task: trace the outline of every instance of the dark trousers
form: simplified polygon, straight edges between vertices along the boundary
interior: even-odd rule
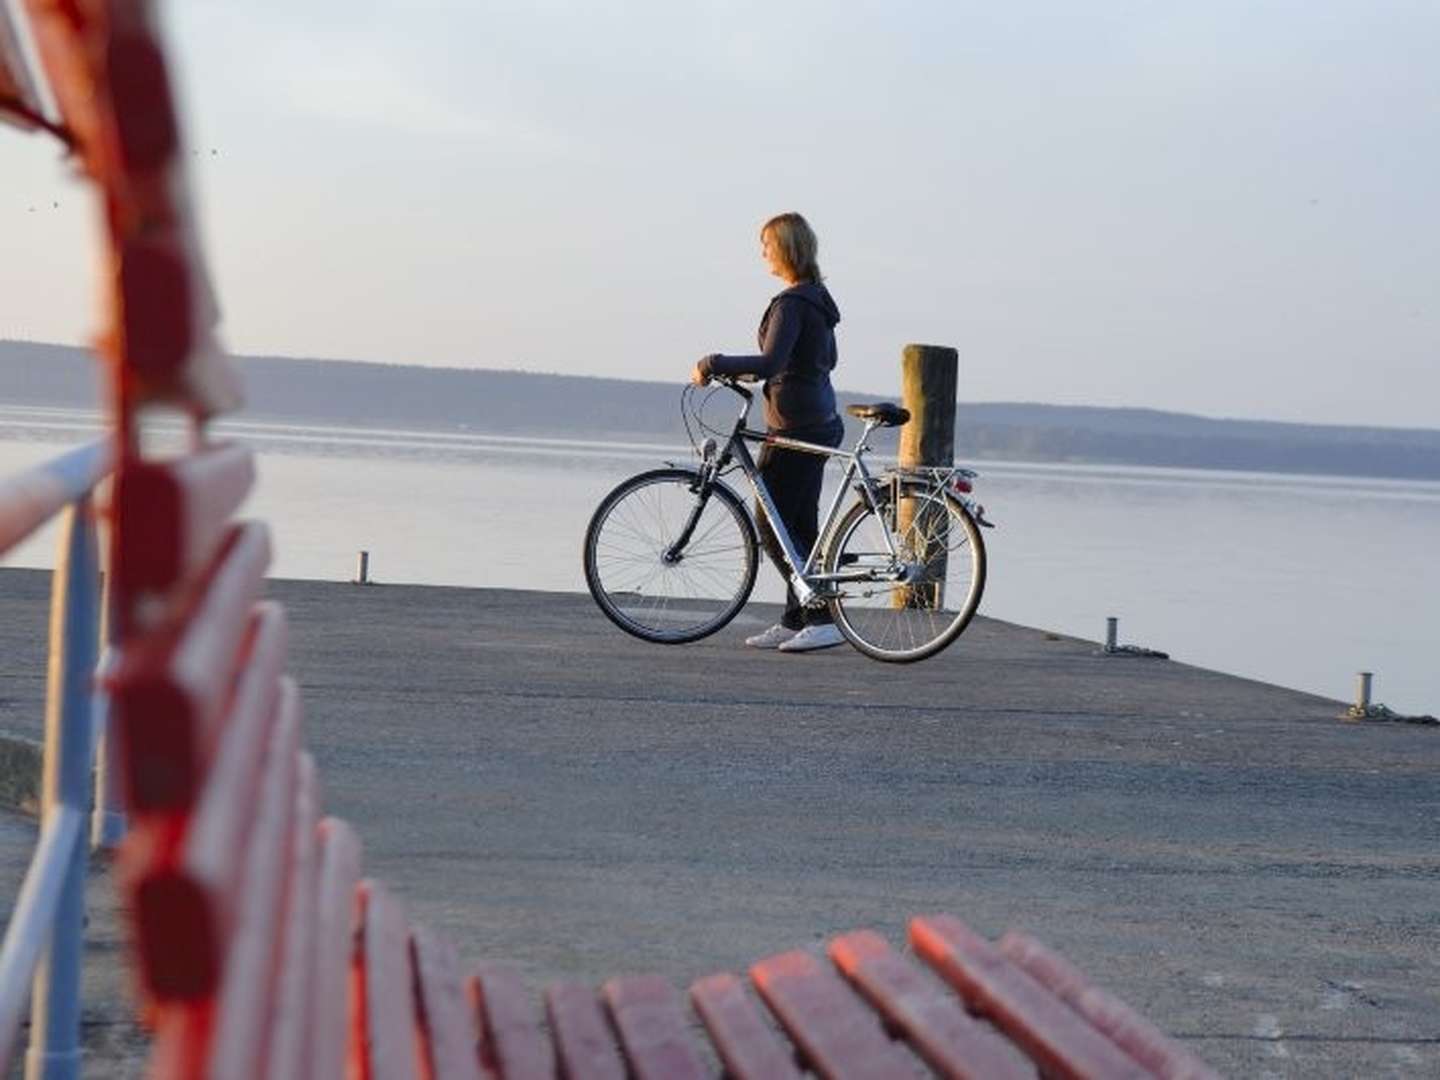
[[[756,461],[783,524],[803,564],[817,540],[818,526],[818,508],[827,457],[765,445]],[[787,580],[786,606],[781,625],[795,630],[832,621],[827,608],[807,609],[800,604]],[[837,416],[828,424],[776,433],[799,440],[835,447],[844,439],[844,424]],[[763,511],[756,509],[762,546],[783,575],[786,564],[782,549]]]

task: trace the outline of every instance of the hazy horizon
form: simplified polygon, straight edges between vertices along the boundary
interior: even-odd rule
[[[755,322],[776,285],[759,264],[755,227],[776,210],[802,209],[820,231],[822,262],[842,310],[840,388],[893,394],[901,345],[920,340],[958,347],[963,400],[1156,409],[1211,417],[1430,429],[1440,426],[1440,230],[1432,204],[1440,183],[1435,103],[1440,97],[1440,6],[1412,1],[1155,3],[1028,0],[1007,6],[912,0],[886,6],[635,1],[622,16],[561,0],[480,6],[441,0],[370,5],[189,2],[164,5],[186,105],[199,214],[225,317],[223,339],[236,353],[679,382],[701,353],[752,349]],[[0,127],[0,337],[82,344],[94,329],[93,207],[45,140]]]
[[[244,420],[246,413],[261,416],[290,416],[282,403],[299,393],[309,405],[294,415],[312,415],[328,396],[336,399],[324,407],[343,411],[353,399],[355,376],[317,384],[312,373],[293,379],[308,366],[354,366],[391,372],[403,379],[406,373],[470,376],[532,376],[536,379],[573,379],[633,383],[636,388],[623,426],[645,429],[654,427],[656,419],[675,419],[675,396],[684,387],[684,380],[639,379],[595,373],[537,372],[509,367],[460,367],[327,357],[307,357],[234,354],[246,383],[246,404],[233,419]],[[1166,430],[1176,442],[1195,434],[1194,425],[1211,425],[1214,432],[1227,426],[1271,431],[1371,433],[1381,439],[1417,438],[1440,449],[1440,426],[1355,425],[1328,425],[1267,418],[1241,418],[1134,405],[1107,405],[1103,402],[1061,403],[1014,400],[975,400],[958,397],[959,415],[971,422],[983,417],[987,422],[1017,423],[1021,426],[1053,426],[1057,423],[1093,423],[1099,429],[1113,429],[1123,416],[1151,416],[1152,420],[1139,420],[1148,432],[1156,436],[1155,422],[1173,423]],[[52,368],[42,373],[22,363],[21,386],[29,382],[33,402],[79,409],[89,393]],[[6,392],[7,377],[16,378],[16,349],[63,350],[67,357],[94,356],[88,348],[49,341],[18,341],[0,337],[0,395]],[[534,396],[524,407],[532,426],[553,410],[540,402],[554,403],[563,414],[572,403],[573,390],[560,390],[560,400]],[[837,383],[840,400],[900,399],[899,370],[896,385],[887,390],[866,390]],[[439,396],[431,410],[455,405],[454,390],[435,389]],[[520,404],[506,395],[502,413],[505,422],[514,422]],[[387,398],[396,412],[407,412],[419,404],[410,392],[403,408]],[[271,366],[261,370],[251,369],[251,362]],[[27,403],[0,401],[0,407]],[[97,370],[93,391],[100,389]],[[578,423],[586,422],[578,416],[569,416]]]

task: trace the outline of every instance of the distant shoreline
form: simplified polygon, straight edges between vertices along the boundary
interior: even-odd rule
[[[387,458],[412,454],[416,460],[465,461],[472,455],[489,455],[509,449],[519,454],[575,452],[657,461],[683,458],[691,452],[682,439],[668,442],[637,440],[635,436],[546,431],[497,434],[469,429],[360,427],[343,425],[333,419],[244,413],[217,421],[218,436],[242,439],[262,455],[328,455],[336,444],[324,434],[333,431],[348,452],[363,458],[371,453]],[[1271,470],[1229,469],[1082,460],[1038,460],[1003,457],[959,456],[956,463],[979,469],[982,475],[1007,472],[1047,474],[1079,480],[1087,476],[1175,483],[1234,481],[1323,483],[1440,484],[1440,478],[1385,477]],[[101,415],[94,407],[48,406],[0,406],[0,440],[69,447],[99,436],[103,429]],[[63,411],[53,429],[37,419],[35,428],[22,435],[6,428],[7,412],[30,409]],[[879,447],[871,464],[893,461],[894,442]],[[80,415],[94,422],[82,431],[70,425]],[[178,438],[181,429],[177,418],[175,430]],[[350,434],[374,436],[346,438]],[[304,434],[295,438],[292,428]]]
[[[262,357],[240,357],[250,403],[238,419],[542,438],[563,438],[682,446],[688,443],[679,411],[681,385],[595,377]],[[1167,468],[1440,481],[1440,430],[1385,428],[1216,419],[1149,409],[961,402],[957,406],[956,456],[960,460]],[[13,406],[93,408],[96,400],[96,367],[89,351],[76,347],[0,340],[0,402]],[[719,396],[711,402],[713,422],[727,424],[734,411]],[[875,396],[841,392],[842,402],[874,400]]]

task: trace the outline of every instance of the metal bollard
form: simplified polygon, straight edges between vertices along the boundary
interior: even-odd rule
[[[1118,617],[1107,617],[1106,622],[1106,637],[1105,652],[1115,652],[1118,646]]]
[[[356,576],[353,583],[362,585],[369,584],[368,568],[369,558],[369,551],[362,550],[358,552]]]
[[[1373,673],[1366,671],[1357,672],[1357,683],[1355,711],[1363,713],[1369,709],[1371,702]]]

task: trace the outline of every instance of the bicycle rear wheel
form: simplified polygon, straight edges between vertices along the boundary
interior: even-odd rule
[[[648,471],[624,481],[601,502],[588,527],[584,543],[584,566],[587,586],[603,613],[624,631],[651,642],[675,644],[698,640],[722,628],[741,609],[753,588],[758,564],[757,539],[747,512],[735,493],[721,483],[712,484],[702,498],[694,471],[676,468]]]
[[[826,573],[843,574],[870,571],[872,580],[844,581],[829,605],[838,628],[857,649],[874,659],[891,662],[912,662],[932,656],[953,642],[973,618],[985,585],[986,555],[980,530],[961,504],[939,488],[919,486],[902,490],[898,504],[881,503],[900,559],[893,559],[885,542],[885,530],[874,509],[862,500],[852,507],[833,532],[824,562]]]

